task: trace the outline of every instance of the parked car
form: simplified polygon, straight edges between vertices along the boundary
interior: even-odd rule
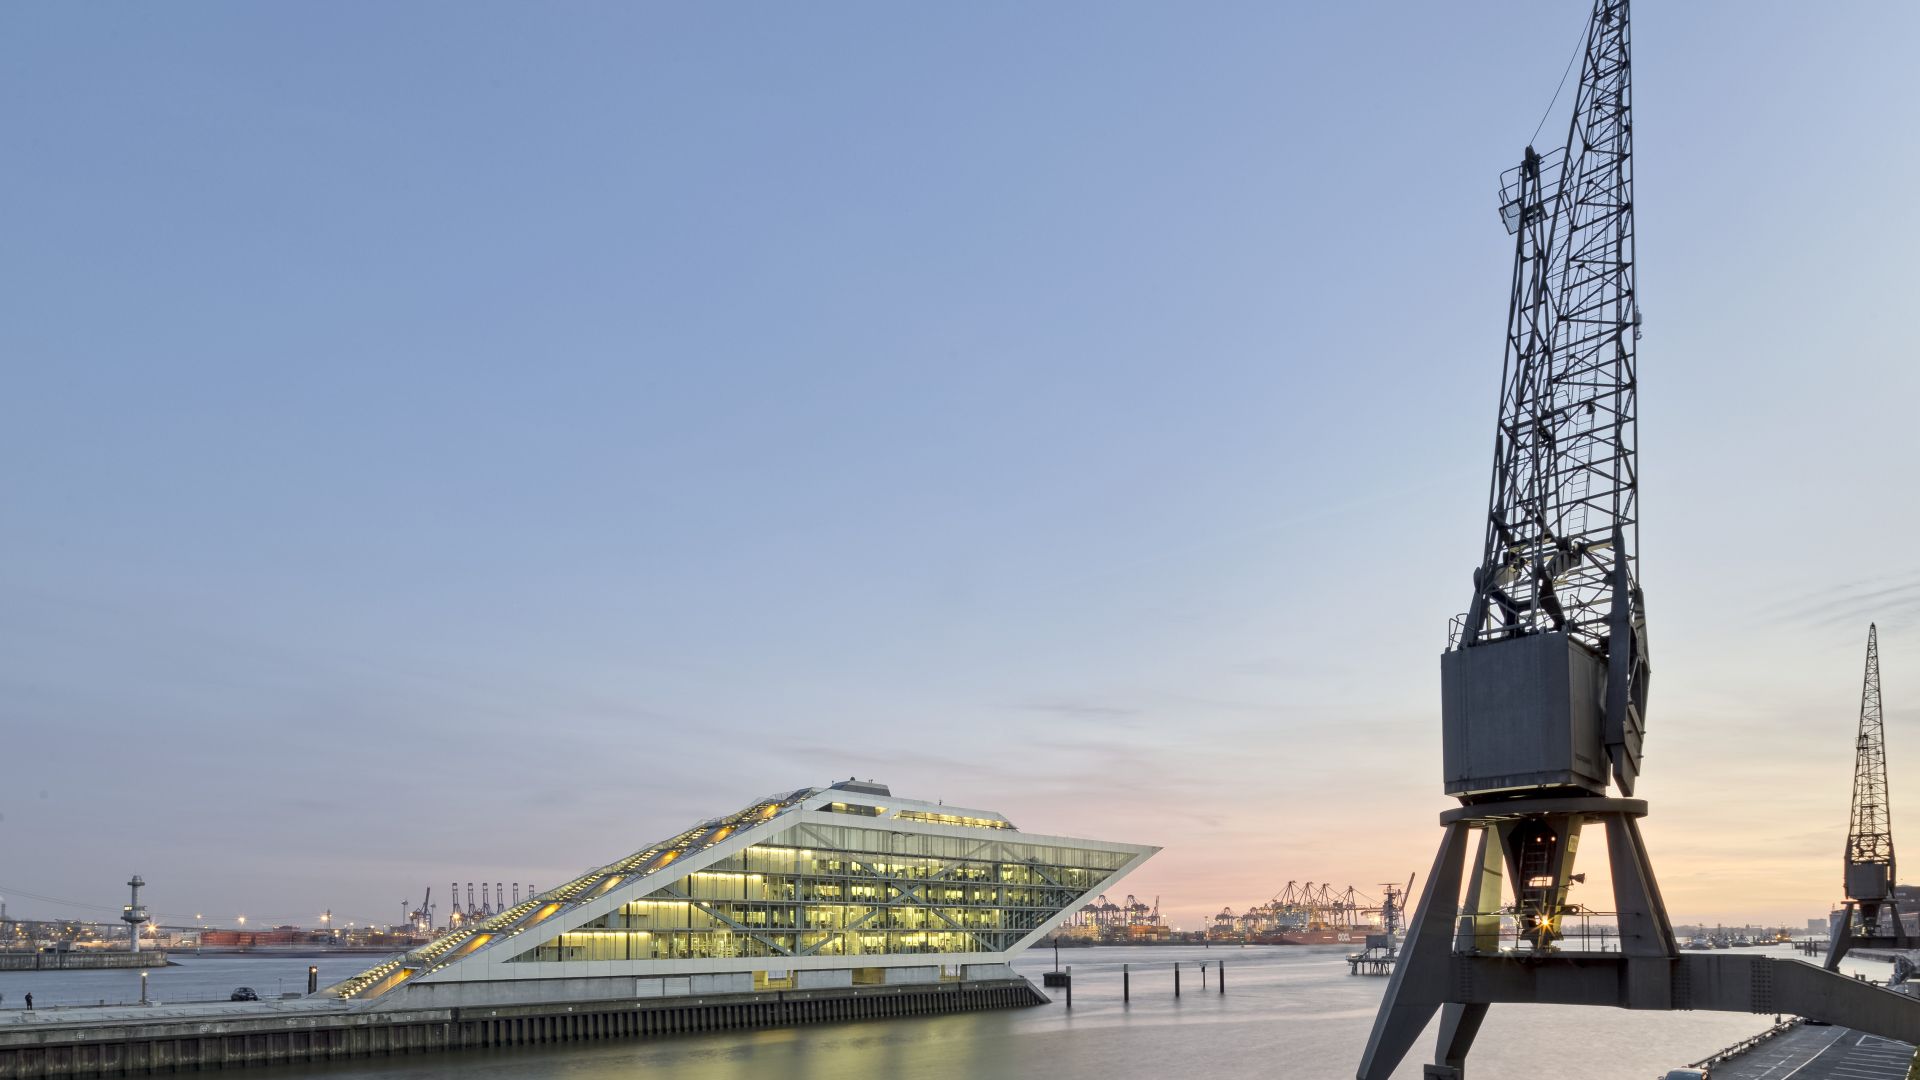
[[[1696,1069],[1686,1068],[1682,1069],[1671,1070],[1665,1074],[1664,1080],[1708,1080],[1709,1073]]]
[[[243,986],[235,989],[230,995],[230,1001],[259,1001],[258,994],[253,988]]]

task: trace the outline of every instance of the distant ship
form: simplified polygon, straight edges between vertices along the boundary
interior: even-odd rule
[[[1278,930],[1250,935],[1245,939],[1248,944],[1265,945],[1323,945],[1364,943],[1367,933],[1365,929],[1340,927],[1335,928],[1310,929],[1306,928]]]

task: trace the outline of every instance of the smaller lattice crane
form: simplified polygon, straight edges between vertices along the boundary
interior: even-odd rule
[[[1855,945],[1906,949],[1914,946],[1905,929],[1895,895],[1896,867],[1891,825],[1876,625],[1869,628],[1858,731],[1849,829],[1845,847],[1843,883],[1846,901],[1833,923],[1826,968],[1835,971],[1841,958]],[[1890,931],[1881,930],[1883,911],[1891,924]]]

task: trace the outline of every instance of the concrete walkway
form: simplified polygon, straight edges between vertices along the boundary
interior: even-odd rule
[[[25,1025],[56,1026],[177,1020],[206,1020],[211,1021],[353,1011],[348,1004],[331,997],[316,996],[296,999],[244,1002],[223,1001],[92,1006],[88,1005],[63,1005],[31,1010],[9,1007],[0,1010],[0,1029]]]
[[[1711,1073],[1713,1080],[1906,1080],[1914,1055],[1914,1046],[1841,1027],[1801,1025],[1761,1044],[1738,1057],[1715,1066]]]

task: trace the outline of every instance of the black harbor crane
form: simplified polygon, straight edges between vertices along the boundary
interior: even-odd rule
[[[1357,1073],[1359,1080],[1388,1080],[1437,1011],[1440,1039],[1424,1080],[1462,1080],[1469,1051],[1491,1004],[1538,1003],[1795,1013],[1910,1042],[1920,1042],[1920,1001],[1789,959],[1680,954],[1639,827],[1648,803],[1633,797],[1641,769],[1651,668],[1645,597],[1639,583],[1638,345],[1641,321],[1636,289],[1629,0],[1593,0],[1565,143],[1544,152],[1530,145],[1499,187],[1499,216],[1514,241],[1514,260],[1487,519],[1466,613],[1454,620],[1442,659],[1443,790],[1461,804],[1441,816],[1443,834]],[[1605,835],[1614,910],[1599,912],[1570,900],[1581,833],[1591,827]],[[1592,951],[1585,938],[1565,935],[1565,922],[1575,917],[1610,917],[1617,925],[1617,948]]]
[[[1858,725],[1849,829],[1845,845],[1843,887],[1846,900],[1833,923],[1825,967],[1832,972],[1853,946],[1911,949],[1915,944],[1905,929],[1895,894],[1896,866],[1890,816],[1889,793],[1883,724],[1877,626],[1870,623]],[[1886,932],[1881,929],[1883,911],[1891,925]]]

